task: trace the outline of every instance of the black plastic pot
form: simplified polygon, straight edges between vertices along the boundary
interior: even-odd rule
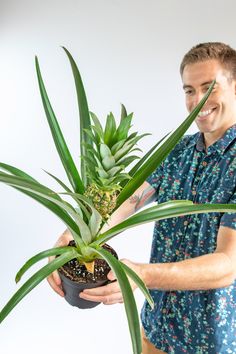
[[[60,272],[59,273],[62,283],[62,287],[65,294],[65,299],[70,305],[75,306],[81,309],[85,309],[92,308],[100,304],[100,302],[95,302],[86,300],[79,297],[79,293],[85,289],[95,288],[106,284],[110,281],[107,280],[88,283],[77,283],[71,280],[64,275]]]

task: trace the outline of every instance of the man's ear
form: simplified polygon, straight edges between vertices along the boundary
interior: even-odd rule
[[[236,95],[236,80],[233,81],[234,87],[235,97]]]
[[[233,86],[234,94],[236,100],[236,79],[231,79],[231,82]]]

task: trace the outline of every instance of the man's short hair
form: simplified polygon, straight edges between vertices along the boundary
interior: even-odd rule
[[[188,51],[183,58],[180,67],[180,72],[182,77],[184,69],[186,65],[213,59],[218,60],[222,65],[231,75],[231,79],[236,79],[236,51],[228,45],[220,42],[207,42],[205,43],[201,43],[195,46]]]

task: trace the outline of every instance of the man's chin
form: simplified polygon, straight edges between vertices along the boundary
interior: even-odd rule
[[[209,133],[214,132],[214,128],[211,126],[212,127],[208,126],[207,126],[204,124],[198,123],[196,122],[197,127],[200,132],[204,134],[205,133]]]

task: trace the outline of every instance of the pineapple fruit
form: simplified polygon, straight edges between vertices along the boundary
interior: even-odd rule
[[[99,120],[94,113],[90,113],[94,125],[92,125],[90,129],[85,130],[92,140],[93,144],[85,144],[88,153],[85,158],[86,162],[86,171],[89,181],[84,195],[93,202],[94,206],[101,215],[104,221],[108,220],[112,212],[116,205],[116,200],[121,188],[121,182],[130,178],[129,174],[124,172],[125,168],[136,159],[140,158],[135,155],[129,155],[133,152],[140,149],[134,147],[136,144],[145,134],[138,136],[137,132],[133,133],[129,135],[133,115],[132,113],[128,115],[124,106],[122,105],[120,122],[118,126],[112,113],[108,114],[104,130]]]

